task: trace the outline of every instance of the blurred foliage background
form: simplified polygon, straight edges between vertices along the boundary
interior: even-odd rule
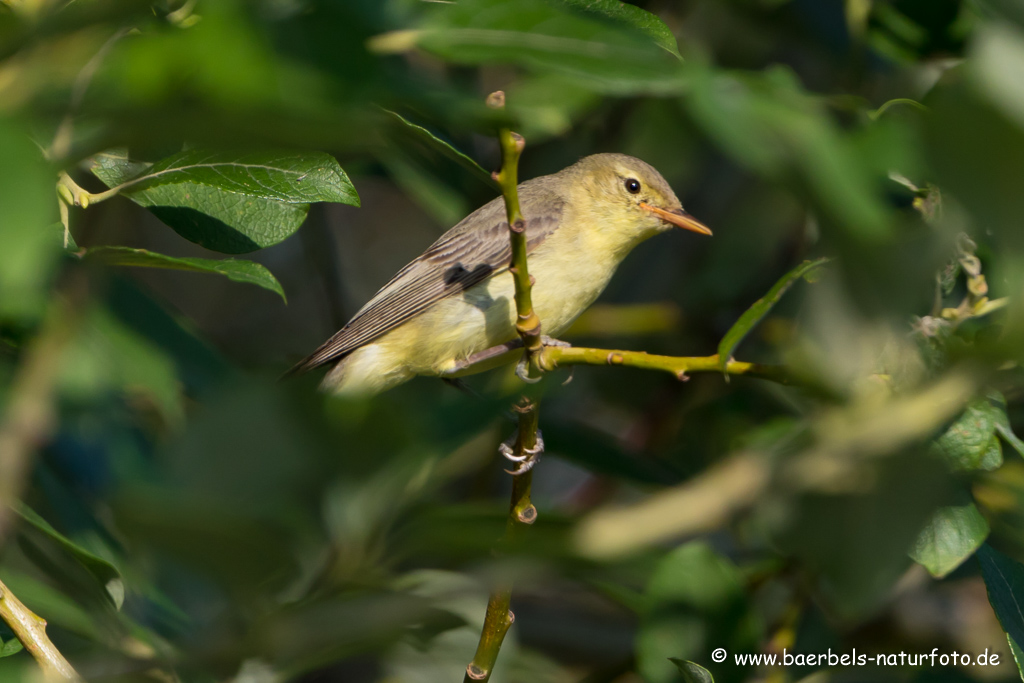
[[[262,682],[458,681],[474,651],[490,586],[513,579],[515,615],[493,681],[675,681],[683,675],[669,658],[695,661],[721,681],[1010,681],[1020,677],[1011,650],[1024,643],[1024,443],[1024,280],[1024,7],[1016,0],[556,0],[157,0],[1,0],[0,26],[0,580],[48,623],[51,640],[88,681]],[[655,165],[714,238],[669,234],[642,245],[626,260],[599,304],[567,335],[575,343],[680,355],[711,355],[734,320],[801,260],[832,257],[813,283],[799,282],[734,352],[738,359],[786,365],[796,386],[703,373],[686,381],[631,369],[582,367],[544,380],[541,425],[549,450],[534,474],[539,521],[500,557],[491,552],[504,529],[509,481],[495,447],[514,430],[508,408],[524,387],[506,372],[470,378],[476,397],[424,378],[362,403],[320,396],[314,377],[278,383],[278,375],[343,324],[391,275],[461,217],[498,194],[487,173],[499,164],[494,129],[507,122],[527,138],[520,178],[552,173],[592,152],[627,152]],[[999,652],[1000,666],[738,667],[732,653],[782,652]],[[0,627],[0,681],[31,681],[38,667]],[[499,87],[509,94],[504,115],[485,109],[484,96]]]

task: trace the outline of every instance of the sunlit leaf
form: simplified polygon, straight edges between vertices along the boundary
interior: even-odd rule
[[[251,261],[230,259],[219,260],[185,257],[173,257],[146,250],[119,246],[101,246],[85,250],[82,258],[107,265],[145,267],[180,270],[223,275],[233,281],[253,284],[278,294],[282,299],[287,300],[281,285],[271,272],[262,265]]]
[[[99,155],[93,159],[92,172],[110,187],[121,187],[121,193],[146,207],[185,238],[210,249],[224,253],[244,253],[278,243],[293,234],[304,221],[310,202],[329,201],[356,205],[360,202],[353,186],[333,157],[319,153],[294,154],[209,152],[193,150],[173,155],[143,169],[118,152]]]
[[[939,509],[921,532],[911,552],[911,557],[926,568],[935,578],[942,578],[958,567],[982,545],[989,533],[988,523],[972,502],[964,505],[948,506]]]
[[[122,182],[122,192],[133,194],[164,185],[191,183],[213,187],[229,192],[295,204],[322,202],[335,202],[359,206],[359,198],[352,183],[334,158],[324,153],[216,152],[189,150],[167,157],[146,168],[142,173]],[[109,174],[102,174],[101,179],[105,181]]]
[[[1006,422],[1005,409],[986,398],[971,401],[960,417],[934,442],[934,449],[945,458],[955,470],[993,470],[1002,463],[1002,449],[996,433],[997,424]]]
[[[720,366],[724,370],[732,356],[735,349],[749,332],[764,318],[792,285],[799,279],[812,276],[813,272],[830,260],[824,258],[813,261],[806,261],[784,275],[769,291],[766,295],[754,303],[725,334],[719,345],[718,350]]]
[[[492,63],[509,62],[572,76],[594,89],[614,93],[677,92],[686,81],[677,54],[668,50],[664,31],[653,39],[650,29],[643,29],[637,15],[629,10],[614,10],[604,1],[594,10],[594,19],[576,11],[559,8],[557,3],[532,0],[509,3],[499,0],[475,0],[454,4],[438,4],[430,9],[424,22],[417,29],[378,36],[370,45],[379,52],[399,52],[416,46],[450,60],[465,63]],[[610,22],[608,16],[633,16],[629,21]]]
[[[641,8],[619,0],[560,0],[568,7],[587,13],[605,17],[611,20],[636,29],[648,35],[661,47],[677,57],[681,57],[679,53],[676,39],[666,24],[657,16]]]

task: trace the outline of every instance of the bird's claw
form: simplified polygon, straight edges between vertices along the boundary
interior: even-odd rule
[[[508,460],[519,465],[513,470],[505,470],[506,472],[515,476],[523,474],[531,470],[539,459],[539,456],[546,450],[541,432],[538,430],[536,437],[536,445],[532,448],[523,448],[523,455],[516,455],[513,447],[516,437],[514,436],[499,445],[499,453]]]
[[[525,354],[518,362],[515,369],[515,374],[524,382],[532,384],[538,383],[541,379],[541,377],[532,377],[529,375],[530,363],[529,355]]]

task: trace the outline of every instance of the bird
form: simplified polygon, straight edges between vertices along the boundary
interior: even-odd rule
[[[498,197],[464,218],[401,270],[356,313],[348,323],[286,374],[293,375],[331,364],[320,385],[324,391],[342,396],[363,397],[383,392],[418,375],[452,378],[469,357],[514,341],[517,337],[509,229],[503,197]],[[521,212],[525,221],[529,273],[534,279],[532,301],[545,333],[555,338],[597,299],[628,252],[645,240],[675,227],[710,236],[712,231],[687,213],[666,180],[650,164],[626,154],[604,153],[587,156],[557,173],[531,179],[518,185]],[[504,353],[488,363],[475,364],[467,372],[477,372],[511,360],[514,354]]]

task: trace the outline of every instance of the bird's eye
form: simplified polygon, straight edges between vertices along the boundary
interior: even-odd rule
[[[639,181],[633,178],[629,178],[625,180],[625,189],[632,194],[638,194],[641,189],[641,185]]]

